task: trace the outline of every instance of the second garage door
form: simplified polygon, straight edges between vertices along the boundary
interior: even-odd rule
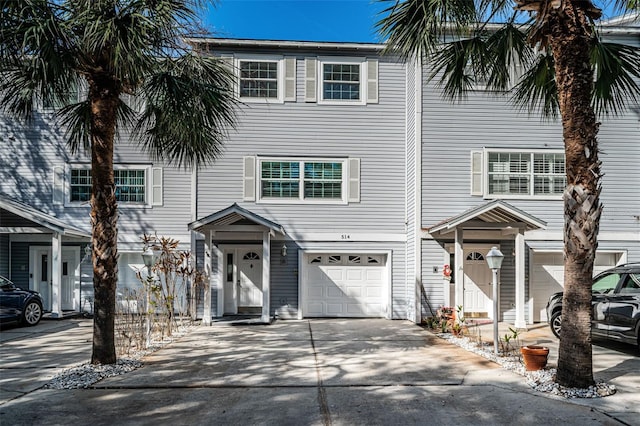
[[[302,289],[302,309],[304,317],[386,317],[388,304],[387,289],[388,273],[387,256],[383,254],[309,254],[305,255],[303,260]]]

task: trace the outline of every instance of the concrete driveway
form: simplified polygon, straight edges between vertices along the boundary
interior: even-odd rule
[[[438,338],[408,321],[350,320],[279,321],[269,326],[236,326],[217,324],[211,327],[197,327],[186,336],[144,359],[145,366],[128,374],[106,379],[86,390],[37,390],[0,405],[0,423],[18,425],[49,424],[135,425],[139,424],[214,425],[256,424],[299,425],[475,424],[625,424],[590,406],[547,397],[531,391],[520,377]]]

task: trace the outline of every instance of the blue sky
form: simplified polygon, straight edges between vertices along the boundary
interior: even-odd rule
[[[378,19],[377,13],[385,8],[386,4],[370,0],[218,0],[217,6],[211,8],[204,18],[205,27],[221,37],[282,40],[326,41],[379,42],[373,26]]]
[[[203,18],[206,28],[218,37],[260,39],[310,41],[380,42],[373,25],[380,19],[380,12],[393,3],[384,3],[374,0],[217,0],[217,5],[210,8]],[[611,10],[611,0],[595,1],[600,6],[605,6],[605,16],[610,18],[613,14]]]

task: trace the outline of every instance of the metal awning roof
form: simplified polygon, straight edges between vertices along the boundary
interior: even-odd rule
[[[280,225],[248,210],[241,207],[235,203],[224,209],[189,224],[188,229],[193,231],[202,232],[207,227],[222,227],[234,224],[242,223],[248,221],[252,223],[266,227],[273,231],[285,235],[284,228]]]
[[[479,229],[483,223],[490,224],[506,224],[519,223],[524,224],[526,230],[542,229],[546,228],[546,222],[539,219],[501,200],[495,200],[482,205],[468,210],[458,215],[443,221],[426,230],[430,233],[446,232],[454,229],[469,222],[479,223]]]
[[[13,199],[3,194],[0,194],[0,210],[4,210],[31,222],[38,226],[54,232],[69,236],[91,238],[91,233],[87,231],[69,224],[55,217],[40,211],[24,203]],[[5,227],[1,223],[0,228]]]

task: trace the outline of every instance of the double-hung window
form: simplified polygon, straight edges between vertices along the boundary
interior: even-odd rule
[[[239,92],[240,98],[258,98],[273,99],[277,100],[279,97],[279,61],[273,61],[239,60],[239,65]]]
[[[259,164],[259,196],[262,201],[326,202],[346,202],[345,187],[345,160],[319,159],[260,159]]]
[[[240,100],[251,103],[282,103],[286,101],[295,101],[295,73],[296,61],[294,57],[286,57],[273,55],[240,55],[225,59],[234,64],[234,68],[237,78],[237,94]]]
[[[368,72],[367,61],[363,58],[320,58],[318,62],[319,100],[320,103],[334,104],[352,104],[363,105],[367,103],[367,92]],[[377,71],[377,63],[372,63],[371,70],[371,74]],[[377,95],[377,86],[375,90]]]
[[[116,197],[118,202],[128,204],[147,204],[147,168],[127,168],[125,169],[114,169],[114,177]],[[70,168],[69,191],[69,201],[72,203],[80,203],[89,201],[91,196],[92,184],[91,171],[87,168]]]
[[[323,100],[342,100],[357,101],[361,100],[361,83],[362,79],[361,72],[361,64],[329,63],[322,63],[322,96]]]
[[[549,151],[540,151],[532,152],[508,150],[486,150],[485,154],[486,162],[486,178],[485,195],[492,198],[513,197],[553,197],[561,196],[566,185],[565,164],[565,158],[563,152]]]

